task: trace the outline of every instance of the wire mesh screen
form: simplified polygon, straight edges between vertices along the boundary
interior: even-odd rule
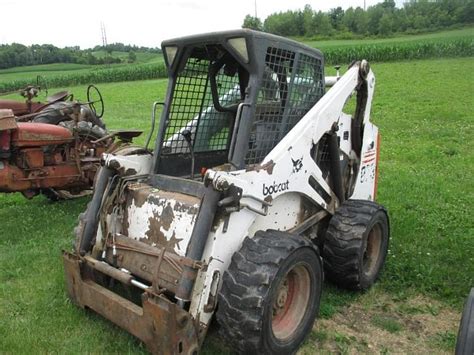
[[[249,144],[249,149],[245,161],[247,165],[259,163],[311,108],[323,94],[323,73],[320,59],[301,54],[298,60],[295,52],[271,47],[267,49],[266,60],[266,65],[264,73],[262,86],[257,100],[255,120],[252,129]]]
[[[214,61],[207,59],[190,57],[187,61],[185,68],[181,71],[177,78],[165,133],[165,140],[163,144],[162,154],[169,155],[189,152],[189,146],[182,133],[186,130],[191,131],[191,141],[195,153],[224,150],[228,149],[230,138],[231,127],[235,115],[231,112],[220,112],[214,107],[211,90],[209,70]],[[224,65],[216,74],[218,100],[221,106],[225,107],[240,100],[240,92],[238,75],[227,72]]]
[[[322,63],[318,58],[312,57],[302,54],[300,54],[296,68],[289,101],[288,116],[284,130],[285,134],[292,129],[297,122],[305,115],[324,94],[323,77]]]

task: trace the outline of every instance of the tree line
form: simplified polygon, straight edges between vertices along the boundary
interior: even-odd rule
[[[136,62],[136,53],[140,52],[157,53],[161,53],[161,49],[126,45],[122,43],[115,43],[105,46],[97,46],[92,49],[87,49],[81,50],[79,46],[60,48],[50,44],[25,46],[17,43],[0,45],[0,69],[3,69],[20,66],[59,63],[72,63],[97,65],[119,63],[124,61],[131,62]],[[113,51],[128,52],[127,57],[122,59],[113,56]],[[106,52],[101,56],[93,54],[98,51],[102,51]]]
[[[283,36],[326,37],[346,38],[370,36],[377,36],[384,37],[399,33],[416,33],[443,29],[458,25],[474,24],[474,0],[408,0],[402,8],[397,8],[394,0],[384,0],[384,1],[368,8],[365,10],[360,7],[344,10],[340,7],[334,8],[327,12],[313,10],[310,5],[306,5],[303,10],[279,12],[271,14],[262,22],[260,18],[247,15],[244,20],[242,27],[259,30]]]

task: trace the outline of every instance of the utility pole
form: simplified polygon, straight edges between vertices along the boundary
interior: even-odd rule
[[[364,0],[364,11],[366,11],[366,0]]]
[[[103,48],[105,52],[105,63],[108,67],[110,65],[111,51],[110,53],[107,47],[107,40],[105,24],[102,21],[101,23],[101,31]]]
[[[105,51],[107,46],[107,42],[106,31],[105,26],[103,22],[101,22],[101,30],[102,42],[104,49]]]
[[[254,1],[255,13],[255,18],[257,18],[257,0]]]

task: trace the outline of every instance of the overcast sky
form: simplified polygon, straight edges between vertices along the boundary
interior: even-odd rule
[[[240,28],[246,14],[255,14],[255,0],[121,0],[110,1],[92,0],[69,1],[65,0],[0,0],[1,15],[0,20],[0,44],[16,42],[28,45],[49,43],[60,47],[76,45],[86,48],[101,44],[101,21],[105,26],[108,43],[121,42],[127,44],[135,44],[140,46],[157,47],[165,39],[186,35],[214,31]],[[257,0],[257,14],[262,20],[271,13],[293,9],[302,9],[305,4],[310,4],[313,9],[325,11],[340,6],[344,8],[363,6],[365,0],[265,0]],[[366,0],[367,7],[382,0]],[[396,4],[401,4],[403,0],[396,0]]]

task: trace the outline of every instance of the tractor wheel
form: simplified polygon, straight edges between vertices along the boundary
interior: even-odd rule
[[[380,205],[374,202],[365,200],[346,200],[331,219],[324,239],[323,257],[325,274],[329,280],[341,287],[354,290],[364,290],[368,288],[377,280],[386,258],[389,240],[389,220],[385,209]]]
[[[239,351],[254,354],[291,354],[295,352],[311,330],[319,309],[323,277],[320,256],[315,246],[305,238],[280,231],[258,231],[253,238],[246,238],[240,250],[233,255],[229,269],[225,273],[218,299],[217,320],[220,325],[221,335]]]
[[[465,304],[461,319],[460,326],[458,333],[456,346],[455,353],[457,355],[470,355],[474,354],[474,288],[472,288],[468,297]]]

